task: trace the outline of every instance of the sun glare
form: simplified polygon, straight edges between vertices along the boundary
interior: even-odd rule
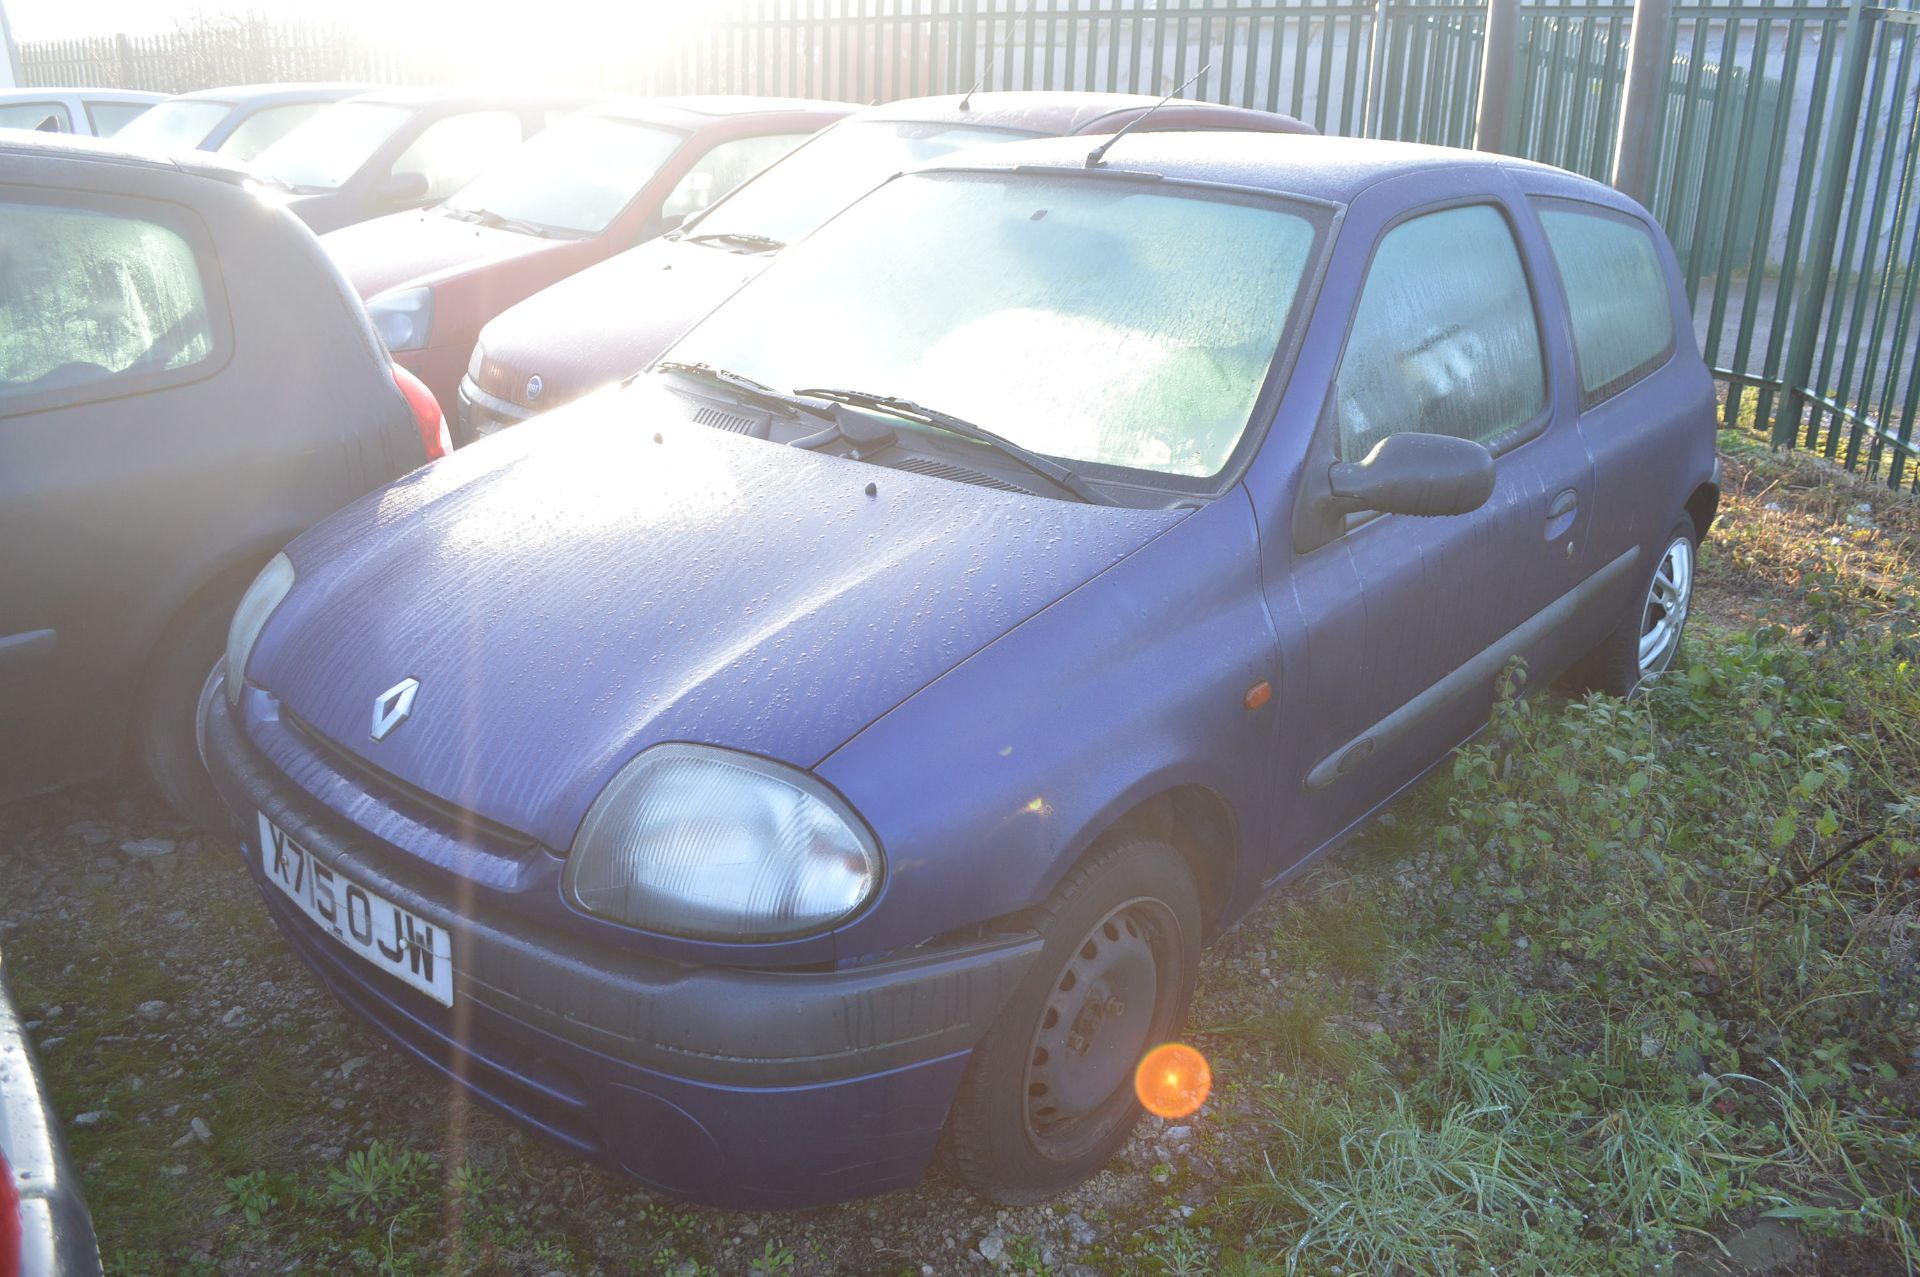
[[[1136,1094],[1145,1109],[1154,1115],[1169,1119],[1189,1116],[1202,1106],[1210,1093],[1212,1077],[1207,1059],[1196,1049],[1183,1043],[1166,1043],[1152,1049],[1142,1059],[1136,1070],[1135,1083]]]

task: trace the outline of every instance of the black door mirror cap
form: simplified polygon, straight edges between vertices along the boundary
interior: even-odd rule
[[[1469,439],[1407,431],[1381,439],[1361,462],[1334,462],[1328,471],[1332,497],[1352,511],[1368,510],[1422,517],[1441,517],[1468,513],[1483,506],[1493,492],[1496,477],[1493,455],[1484,445]]]

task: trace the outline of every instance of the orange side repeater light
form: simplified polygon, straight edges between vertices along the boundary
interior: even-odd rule
[[[1150,1113],[1165,1118],[1178,1118],[1190,1115],[1202,1106],[1210,1093],[1212,1078],[1209,1063],[1197,1049],[1182,1043],[1165,1043],[1147,1052],[1136,1068],[1135,1089],[1142,1106]]]

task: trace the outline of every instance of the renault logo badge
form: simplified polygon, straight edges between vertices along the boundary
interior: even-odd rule
[[[373,740],[378,741],[383,739],[395,728],[409,717],[419,685],[417,678],[408,677],[377,697],[373,708],[371,736]]]

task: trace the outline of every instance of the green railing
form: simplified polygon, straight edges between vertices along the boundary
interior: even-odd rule
[[[1792,0],[1676,1],[1670,21],[1650,203],[1679,252],[1704,354],[1727,387],[1726,419],[1920,491],[1914,428],[1920,409],[1920,269],[1920,17],[1911,8]],[[1475,144],[1487,0],[728,0],[670,23],[653,39],[541,50],[537,28],[504,57],[523,71],[606,92],[734,92],[813,95],[865,102],[984,87],[1167,92],[1206,67],[1189,96],[1292,113],[1326,132],[1464,146]],[[27,83],[89,82],[175,90],[249,79],[361,78],[391,82],[442,82],[464,74],[442,51],[405,53],[337,28],[254,20],[223,20],[169,35],[22,46]],[[1632,0],[1521,0],[1510,129],[1491,145],[1603,179],[1612,171],[1626,84]]]

